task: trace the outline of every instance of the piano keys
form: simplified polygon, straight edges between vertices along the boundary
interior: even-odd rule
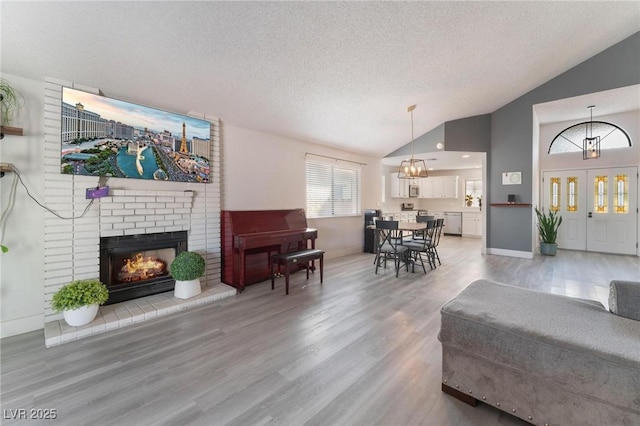
[[[308,228],[304,209],[284,210],[236,211],[224,210],[221,213],[222,273],[222,282],[235,287],[242,292],[247,284],[263,281],[270,278],[270,258],[271,254],[289,252],[309,248],[315,248],[315,240],[317,236],[317,229]]]

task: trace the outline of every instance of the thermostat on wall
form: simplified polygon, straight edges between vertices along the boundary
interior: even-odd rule
[[[521,172],[503,172],[502,175],[502,184],[505,185],[514,185],[521,184]]]

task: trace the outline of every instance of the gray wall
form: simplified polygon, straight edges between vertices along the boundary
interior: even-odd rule
[[[489,152],[491,145],[491,114],[482,115],[450,121],[445,123],[445,150],[448,151]]]
[[[491,134],[491,148],[489,153],[487,174],[489,183],[487,196],[490,203],[506,202],[508,194],[516,194],[519,202],[532,202],[533,150],[533,105],[540,103],[638,84],[640,83],[640,31],[628,38],[580,64],[492,113]],[[491,248],[531,252],[533,244],[533,216],[530,209],[524,208],[487,207],[487,247]],[[505,171],[522,171],[522,185],[502,186],[500,174]]]

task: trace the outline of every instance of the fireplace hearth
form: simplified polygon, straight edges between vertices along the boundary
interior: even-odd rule
[[[107,287],[109,291],[109,298],[105,304],[111,304],[173,290],[176,282],[169,273],[169,266],[175,257],[180,253],[187,250],[187,231],[170,232],[109,237],[101,237],[100,242],[100,279]]]

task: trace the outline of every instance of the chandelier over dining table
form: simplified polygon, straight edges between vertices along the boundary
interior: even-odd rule
[[[398,177],[400,179],[416,179],[428,177],[425,160],[423,160],[414,158],[414,138],[413,115],[416,105],[410,105],[407,109],[411,116],[411,159],[402,161],[399,168]]]

